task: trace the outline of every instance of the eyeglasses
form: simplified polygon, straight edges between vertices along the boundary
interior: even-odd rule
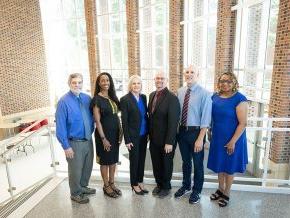
[[[234,82],[230,80],[229,80],[220,80],[219,83],[225,83],[230,84]]]
[[[165,77],[155,77],[156,80],[165,80]]]
[[[192,74],[196,72],[192,71],[185,71],[186,74],[192,73]]]

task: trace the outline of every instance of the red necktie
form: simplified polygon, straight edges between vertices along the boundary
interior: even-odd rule
[[[151,113],[153,113],[155,109],[158,98],[160,97],[161,91],[158,91],[157,93],[157,90],[152,103],[152,108]]]
[[[183,104],[182,113],[181,122],[181,126],[186,126],[187,124],[187,119],[188,109],[188,105],[190,97],[190,88],[188,88],[186,92]]]

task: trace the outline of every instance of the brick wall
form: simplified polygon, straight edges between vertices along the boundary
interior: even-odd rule
[[[183,21],[184,1],[182,0],[178,0],[174,1],[170,1],[169,6],[169,76],[170,80],[169,81],[169,85],[170,89],[174,92],[176,92],[178,88],[182,86],[183,82],[182,74],[183,68],[183,45],[184,47],[183,36],[184,32],[183,29],[183,25],[180,25],[180,22]]]
[[[137,33],[137,32],[139,25],[138,12],[139,10],[138,5],[138,1],[134,0],[127,0],[126,3],[126,8],[127,28],[127,36],[128,56],[128,66],[129,76],[136,74],[141,75],[140,66],[140,54],[139,33]]]
[[[236,12],[231,12],[231,7],[236,4],[236,0],[219,0],[218,3],[217,21],[216,44],[215,67],[215,86],[216,88],[217,77],[224,72],[232,72],[233,70],[234,58],[233,60],[234,53],[234,49],[236,21]]]
[[[84,0],[85,12],[86,26],[87,36],[88,54],[89,66],[90,78],[91,90],[92,96],[94,93],[95,85],[96,77],[97,79],[97,74],[100,73],[100,68],[99,49],[98,40],[96,39],[97,31],[96,7],[96,4],[94,0]]]
[[[0,77],[1,81],[0,98],[0,103],[2,115],[7,115],[20,112],[36,109],[43,107],[49,106],[49,98],[48,79],[46,71],[45,53],[40,10],[39,1],[37,0],[12,0],[6,1],[2,0],[0,3],[0,25],[1,29],[0,40]]]
[[[269,108],[270,116],[275,117],[290,117],[290,58],[290,36],[289,32],[290,28],[290,4],[289,0],[280,0],[278,20],[276,39],[275,52],[272,77],[272,81],[270,103]],[[288,163],[290,154],[290,133],[280,132],[282,133],[277,132],[273,134],[273,138],[271,146],[270,157],[271,160],[276,163]],[[280,122],[281,123],[275,123],[274,126],[281,127],[290,127],[289,122],[288,124]]]

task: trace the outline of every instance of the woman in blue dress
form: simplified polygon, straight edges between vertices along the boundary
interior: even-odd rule
[[[246,165],[248,162],[246,133],[245,129],[247,121],[247,110],[248,106],[246,97],[239,92],[238,91],[238,82],[235,75],[231,73],[224,73],[219,77],[217,86],[218,92],[212,96],[212,138],[211,140],[207,167],[216,173],[218,173],[218,178],[219,186],[215,193],[210,196],[210,200],[217,200],[220,207],[228,206],[229,201],[230,190],[234,177],[234,173],[244,173],[246,169]]]

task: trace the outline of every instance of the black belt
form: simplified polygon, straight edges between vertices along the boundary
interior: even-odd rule
[[[200,130],[200,127],[198,126],[181,126],[180,125],[179,130],[185,131],[189,131]]]
[[[83,139],[73,138],[68,139],[71,141],[81,142],[88,141],[88,140],[84,138]]]

